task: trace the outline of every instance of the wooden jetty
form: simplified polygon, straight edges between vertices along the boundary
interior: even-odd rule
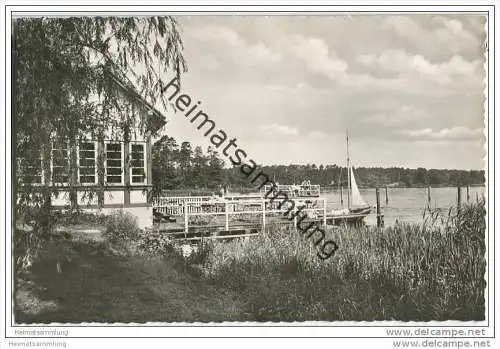
[[[266,227],[287,224],[296,225],[296,219],[286,215],[290,207],[286,204],[279,208],[280,200],[272,201],[258,195],[240,195],[236,196],[216,197],[207,196],[187,197],[161,197],[154,200],[153,209],[155,213],[154,228],[176,239],[191,241],[206,239],[228,239],[255,236],[265,231]],[[316,222],[323,227],[345,224],[362,224],[366,214],[356,214],[352,213],[339,215],[328,212],[326,198],[302,198],[294,199],[295,207],[306,206],[300,211],[306,213],[307,217],[304,222]],[[379,217],[383,216],[378,209]]]

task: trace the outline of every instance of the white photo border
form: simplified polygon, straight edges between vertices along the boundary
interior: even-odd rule
[[[2,36],[4,55],[3,81],[5,90],[2,96],[5,107],[5,121],[2,125],[6,149],[2,153],[5,172],[1,171],[0,180],[5,199],[1,214],[5,224],[5,233],[1,248],[6,253],[3,263],[5,275],[4,302],[5,325],[2,337],[9,338],[19,338],[19,331],[35,328],[50,328],[68,331],[66,338],[190,338],[194,337],[211,338],[239,338],[256,337],[307,338],[311,337],[330,338],[387,338],[386,328],[445,328],[450,329],[473,328],[484,329],[486,335],[480,338],[495,338],[495,280],[498,273],[495,267],[496,242],[494,233],[496,212],[495,199],[496,192],[494,174],[497,165],[494,158],[496,147],[495,137],[497,126],[494,119],[495,105],[495,48],[497,41],[495,34],[495,7],[489,2],[477,2],[477,5],[435,5],[426,0],[407,5],[382,4],[365,6],[361,4],[355,5],[263,5],[205,5],[193,4],[183,5],[173,4],[165,6],[151,5],[144,6],[124,4],[102,5],[94,0],[93,5],[43,5],[7,4],[2,7],[2,17],[5,21],[5,32]],[[487,18],[487,41],[489,46],[485,67],[487,74],[485,112],[486,159],[485,164],[487,212],[486,256],[487,262],[485,300],[485,321],[473,322],[447,321],[413,322],[389,321],[361,322],[305,322],[283,323],[230,322],[218,323],[187,323],[101,324],[95,323],[18,325],[14,324],[12,294],[13,288],[11,250],[12,229],[11,225],[12,209],[12,192],[9,184],[12,180],[11,151],[11,57],[8,53],[11,43],[11,22],[13,16],[68,15],[88,15],[105,14],[128,15],[146,15],[160,12],[177,15],[188,14],[192,15],[241,14],[323,15],[334,12],[347,13],[424,13],[452,12],[483,13]],[[400,336],[390,338],[420,338],[417,336]],[[55,337],[35,337],[38,339]]]

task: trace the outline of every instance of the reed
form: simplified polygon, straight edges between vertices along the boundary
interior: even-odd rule
[[[323,262],[317,257],[314,246],[302,238],[290,227],[270,226],[265,234],[252,239],[213,243],[203,249],[203,257],[198,260],[204,271],[204,278],[214,285],[237,292],[245,301],[245,310],[255,321],[348,320],[417,320],[421,321],[440,320],[484,320],[485,256],[485,213],[484,200],[464,205],[460,211],[453,210],[447,211],[425,210],[421,224],[399,224],[384,229],[372,227],[329,229],[328,233],[341,245],[335,256]]]

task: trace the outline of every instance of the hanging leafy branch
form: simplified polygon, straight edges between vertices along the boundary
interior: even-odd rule
[[[183,45],[177,23],[173,17],[90,17],[42,18],[21,18],[14,21],[12,52],[13,98],[12,109],[15,147],[12,154],[16,162],[16,180],[13,184],[15,194],[14,203],[18,209],[30,206],[44,206],[53,188],[41,185],[40,171],[42,166],[47,174],[50,169],[49,161],[41,162],[41,158],[50,158],[51,144],[75,142],[81,137],[101,137],[104,129],[118,130],[139,125],[144,129],[147,107],[162,105],[166,111],[169,107],[161,92],[161,88],[174,73],[178,76],[188,70],[182,53]],[[76,169],[68,168],[68,176],[74,176]]]

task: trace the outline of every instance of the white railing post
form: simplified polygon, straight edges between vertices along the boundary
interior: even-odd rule
[[[225,200],[225,230],[228,231],[229,231],[229,217],[228,206],[228,202],[229,201]]]
[[[188,205],[187,201],[184,201],[184,222],[185,228],[184,226],[185,233],[188,233]]]
[[[264,199],[261,201],[262,205],[262,233],[265,233],[266,221],[266,206],[265,199]]]
[[[326,209],[326,199],[323,199],[323,223],[325,230],[327,226]]]

